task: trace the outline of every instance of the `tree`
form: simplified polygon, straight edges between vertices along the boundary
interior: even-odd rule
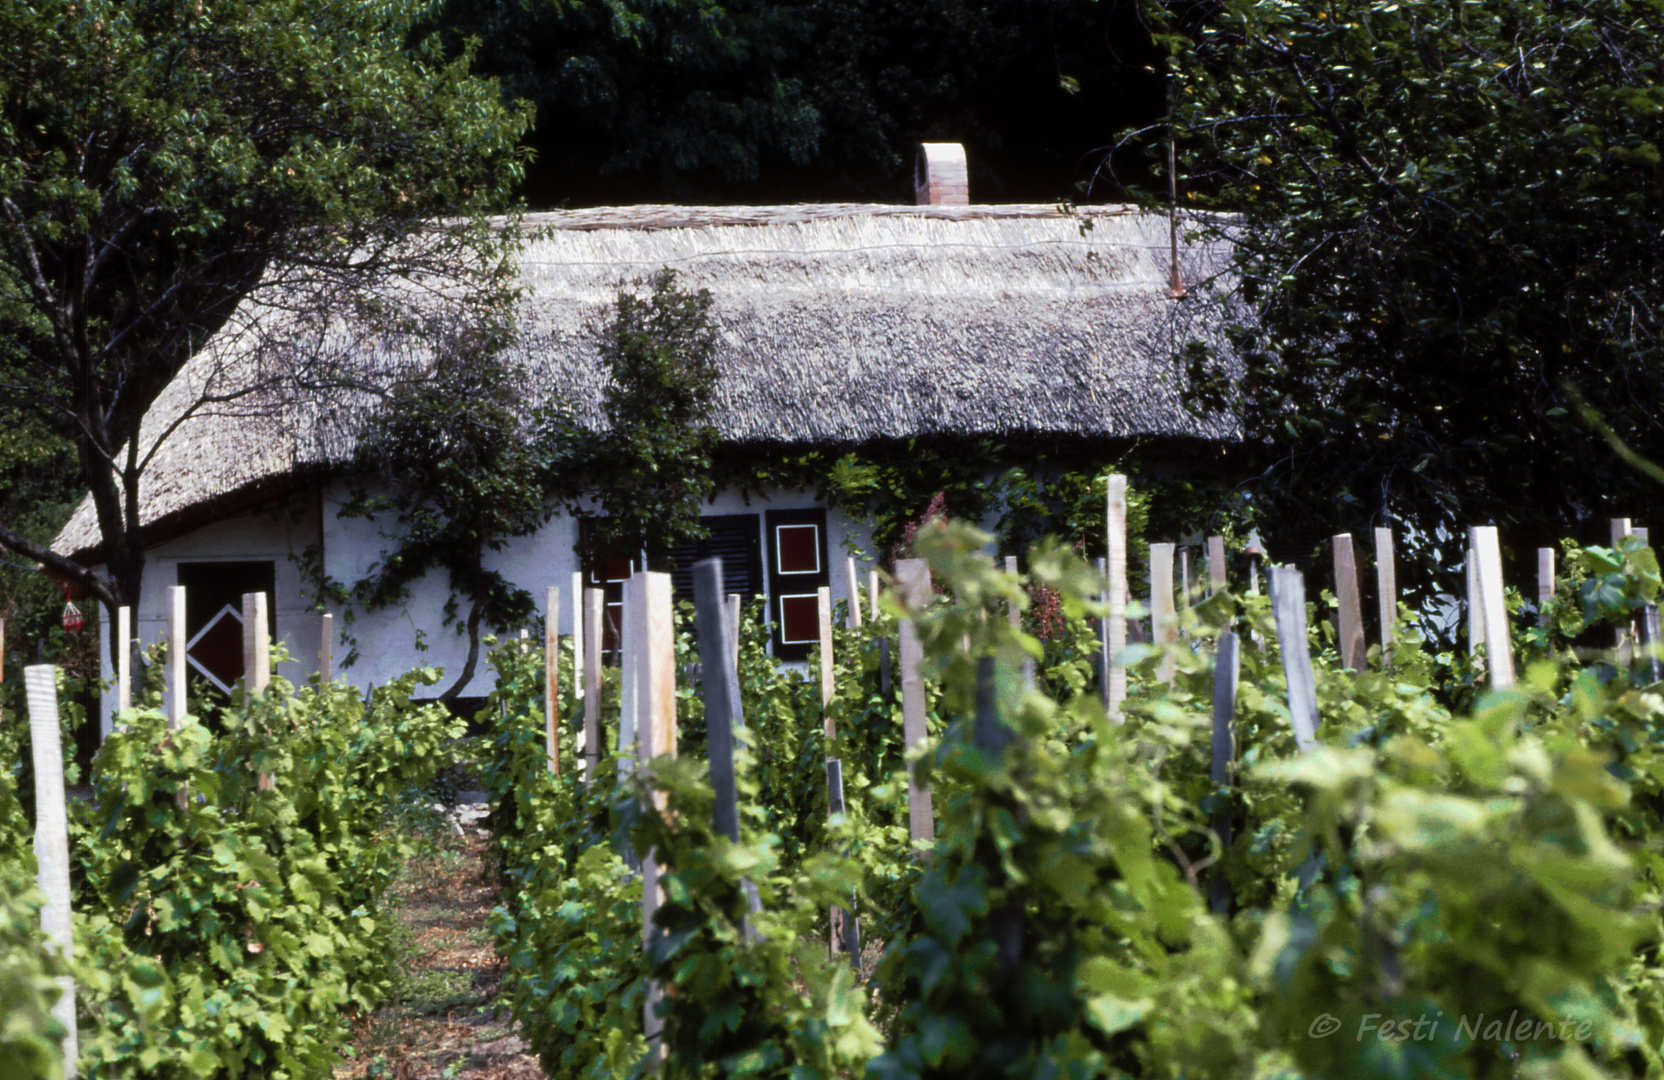
[[[621,0],[584,4],[560,0],[448,0],[434,18],[454,49],[477,38],[479,69],[501,77],[507,93],[535,103],[537,162],[529,169],[528,198],[535,206],[675,200],[700,202],[911,201],[913,155],[920,140],[965,142],[969,148],[974,188],[983,198],[1052,200],[1069,192],[1107,124],[1145,120],[1161,111],[1161,86],[1148,67],[1157,60],[1132,0],[994,0]]]
[[[644,552],[650,569],[670,571],[673,546],[706,535],[699,521],[701,504],[714,491],[713,454],[718,435],[711,419],[717,375],[715,328],[711,318],[712,297],[705,289],[693,294],[677,288],[673,271],[663,268],[641,283],[649,290],[645,297],[620,288],[611,318],[593,329],[599,361],[610,376],[603,403],[608,423],[606,432],[586,432],[568,420],[562,437],[568,462],[580,463],[595,504],[572,499],[572,513],[599,512],[601,516],[589,537],[588,559],[633,558]]]
[[[525,417],[516,405],[527,376],[503,355],[512,340],[512,324],[493,326],[470,323],[438,337],[432,370],[397,387],[371,422],[358,450],[357,488],[342,515],[375,519],[390,512],[399,531],[383,536],[393,542],[364,580],[354,584],[350,596],[372,611],[403,602],[410,584],[432,569],[446,569],[452,589],[444,617],[469,639],[469,653],[456,680],[439,698],[451,702],[478,670],[482,624],[501,629],[529,618],[535,607],[531,595],[485,565],[486,553],[500,551],[508,539],[534,534],[552,515],[551,498],[560,480],[549,452],[555,441],[536,432],[539,417]],[[467,602],[467,614],[459,617],[459,597]],[[373,493],[364,481],[380,481]]]
[[[22,345],[27,360],[5,386],[73,442],[97,512],[108,574],[97,574],[0,523],[0,545],[38,560],[107,605],[138,603],[145,547],[138,498],[140,478],[168,432],[139,434],[141,421],[201,342],[256,302],[279,308],[356,294],[393,280],[434,287],[437,279],[490,288],[500,267],[482,211],[502,203],[520,176],[519,139],[528,115],[504,106],[494,83],[468,76],[467,58],[447,62],[431,42],[407,40],[412,23],[397,5],[349,0],[44,0],[0,7],[0,326]],[[253,384],[216,383],[187,413],[265,393],[294,372],[275,372]]]
[[[1580,396],[1649,457],[1664,451],[1664,357],[1659,336],[1664,305],[1664,199],[1659,149],[1664,133],[1664,11],[1632,0],[1483,0],[1399,5],[1357,0],[1225,1],[1169,14],[1180,160],[1189,163],[1186,201],[1231,213],[1201,226],[1236,241],[1236,292],[1252,313],[1234,328],[1232,356],[1190,353],[1199,407],[1240,411],[1262,472],[1257,492],[1268,523],[1313,534],[1395,520],[1416,526],[1426,570],[1458,564],[1467,524],[1495,521],[1532,545],[1639,504],[1642,480],[1616,464],[1575,408]]]

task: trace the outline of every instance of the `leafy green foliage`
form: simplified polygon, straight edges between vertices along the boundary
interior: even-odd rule
[[[468,76],[466,59],[447,61],[432,44],[410,39],[412,12],[366,0],[192,0],[50,0],[0,10],[0,323],[27,359],[6,378],[54,430],[72,438],[100,523],[103,559],[115,584],[0,525],[0,543],[52,565],[110,605],[138,603],[143,563],[137,490],[154,448],[137,441],[141,422],[205,336],[226,324],[243,300],[281,296],[285,309],[315,315],[318,303],[347,303],[353,288],[421,274],[488,292],[498,263],[482,212],[502,205],[521,172],[514,146],[528,118],[500,104],[495,84]],[[197,405],[227,406],[260,388],[243,378],[204,388]],[[456,226],[433,230],[429,220],[441,212]]]
[[[1240,418],[1263,472],[1254,496],[1282,531],[1316,537],[1392,520],[1414,524],[1401,573],[1425,599],[1438,591],[1459,593],[1460,546],[1444,542],[1474,521],[1495,521],[1532,546],[1587,532],[1596,517],[1624,513],[1652,498],[1640,473],[1618,468],[1577,407],[1586,401],[1627,442],[1647,457],[1659,457],[1661,263],[1654,237],[1660,212],[1660,12],[1651,4],[1614,0],[1557,4],[1503,0],[1448,5],[1309,0],[1273,4],[1234,2],[1171,9],[1166,29],[1176,83],[1174,120],[1191,196],[1230,215],[1201,220],[1196,228],[1236,239],[1236,322],[1229,356],[1192,351],[1195,403]]]
[[[754,650],[763,635],[748,621],[741,666],[749,731],[740,757],[741,841],[711,834],[711,793],[696,753],[651,762],[651,780],[621,783],[611,761],[587,790],[568,779],[529,784],[517,812],[539,830],[509,871],[520,890],[497,919],[499,945],[516,969],[516,1010],[550,1072],[623,1077],[644,1066],[641,1015],[649,979],[663,986],[665,1075],[1245,1077],[1651,1075],[1664,1025],[1657,960],[1659,863],[1652,849],[1664,804],[1664,710],[1654,689],[1605,652],[1579,668],[1573,642],[1659,592],[1652,552],[1585,550],[1543,628],[1522,637],[1520,689],[1495,695],[1459,686],[1474,708],[1451,709],[1439,665],[1404,614],[1393,646],[1358,674],[1341,669],[1330,628],[1312,619],[1321,748],[1303,757],[1294,747],[1268,600],[1223,592],[1186,611],[1170,684],[1157,681],[1159,650],[1137,645],[1125,653],[1131,690],[1120,724],[1105,715],[1089,678],[1098,577],[1065,546],[1041,544],[1020,579],[996,569],[984,551],[988,536],[961,524],[928,523],[914,541],[943,589],[921,610],[890,609],[861,633],[839,631],[834,741],[819,740],[819,696]],[[934,791],[938,836],[927,854],[908,851],[896,706],[870,682],[870,649],[904,613],[917,622],[928,660],[932,740],[916,764]],[[1235,726],[1237,773],[1223,786],[1210,780],[1213,641],[1223,625],[1267,644],[1244,649]],[[1056,596],[1073,652],[1048,671],[1043,643],[992,614],[1027,606],[1041,585]],[[834,904],[859,912],[864,936],[884,949],[877,970],[830,962],[825,910]],[[636,879],[621,854],[666,867],[654,935],[643,953]],[[847,814],[828,818],[819,767],[828,751],[845,761]],[[1043,663],[1033,690],[1019,675],[1024,659]],[[510,732],[542,730],[529,716],[502,729]],[[609,823],[619,854],[596,844]],[[1213,826],[1233,822],[1228,845]]]
[[[589,436],[586,466],[594,508],[601,516],[590,535],[589,558],[633,558],[645,550],[650,568],[668,569],[668,550],[680,541],[704,535],[698,520],[701,503],[715,490],[710,459],[717,435],[710,419],[716,380],[715,333],[708,290],[690,293],[677,288],[674,273],[666,267],[639,284],[649,289],[645,297],[621,288],[610,321],[594,329],[600,363],[611,377],[603,399],[609,431]],[[588,434],[574,427],[562,436],[574,442]]]
[[[63,993],[55,978],[68,972],[60,954],[41,938],[39,909],[43,901],[39,893],[26,880],[26,864],[0,861],[0,866],[0,930],[0,1073],[18,1080],[58,1080],[65,1075],[62,1044],[64,1028],[49,1011]]]
[[[503,357],[513,332],[506,326],[490,326],[488,311],[486,324],[457,328],[436,343],[432,376],[399,386],[376,414],[359,446],[353,498],[338,512],[344,517],[392,517],[399,531],[382,535],[389,544],[365,578],[352,586],[349,596],[371,613],[406,601],[410,585],[432,569],[445,569],[451,587],[443,619],[468,638],[469,654],[443,699],[453,699],[473,678],[479,658],[482,630],[502,630],[528,619],[534,607],[531,595],[485,564],[488,553],[500,552],[508,540],[534,534],[553,513],[547,496],[556,482],[544,439],[537,439],[516,405],[525,374]],[[373,495],[365,485],[369,480],[382,485]],[[467,613],[459,617],[458,600],[467,602]]]
[[[192,721],[171,733],[160,711],[124,711],[95,762],[92,800],[71,803],[71,856],[83,1075],[167,1077],[317,1076],[336,1062],[350,1015],[372,1009],[391,984],[391,918],[380,901],[411,850],[411,841],[387,827],[387,816],[400,792],[430,784],[462,729],[442,708],[411,703],[414,688],[438,680],[432,671],[413,674],[379,689],[366,703],[356,689],[332,683],[295,692],[281,680],[250,701],[236,694],[218,726]],[[20,845],[27,829],[19,817],[8,817],[0,846]],[[275,776],[274,790],[257,789],[259,770]]]

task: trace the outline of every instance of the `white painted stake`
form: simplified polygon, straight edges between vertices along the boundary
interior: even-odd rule
[[[1108,715],[1111,708],[1111,691],[1113,659],[1110,642],[1110,619],[1107,613],[1109,601],[1107,558],[1097,558],[1095,565],[1101,585],[1097,600],[1104,607],[1106,614],[1098,620],[1098,633],[1099,655],[1097,659],[1100,702]]]
[[[1338,637],[1337,648],[1342,668],[1361,673],[1367,669],[1367,651],[1361,615],[1361,597],[1352,538],[1349,533],[1332,536],[1334,573],[1338,605],[1337,620]]]
[[[584,621],[586,625],[586,650],[584,656],[584,680],[586,687],[584,714],[583,749],[586,780],[595,774],[599,764],[601,744],[600,718],[602,691],[602,656],[604,640],[605,592],[600,589],[585,589],[583,593],[584,601]]]
[[[862,614],[858,575],[853,557],[845,557],[845,564],[848,607],[846,626],[856,630],[862,626]]]
[[[1111,664],[1109,674],[1108,715],[1121,722],[1121,708],[1127,696],[1127,670],[1117,661],[1127,645],[1126,602],[1128,593],[1126,575],[1127,552],[1126,529],[1126,504],[1127,482],[1125,475],[1113,474],[1108,477],[1107,492],[1107,557],[1109,606],[1108,642]]]
[[[321,685],[330,682],[332,678],[332,656],[334,635],[333,630],[333,616],[329,613],[323,613],[321,617],[321,631],[318,674]]]
[[[587,692],[586,680],[581,674],[586,654],[584,649],[585,633],[583,603],[584,599],[583,576],[581,572],[573,572],[570,595],[572,599],[573,629],[573,692],[577,699],[585,699]],[[581,732],[578,750],[583,749]]]
[[[242,601],[243,643],[245,678],[245,691],[252,693],[262,693],[269,687],[271,674],[270,653],[270,640],[267,633],[268,613],[268,598],[266,592],[243,594]]]
[[[1394,628],[1397,616],[1396,573],[1393,531],[1389,528],[1375,528],[1374,532],[1378,593],[1378,605],[1383,653],[1394,640]]]
[[[627,779],[628,769],[623,757],[636,753],[638,740],[637,731],[638,706],[637,697],[637,652],[634,639],[637,602],[636,595],[636,574],[623,581],[618,642],[620,661],[620,687],[618,749],[619,756],[618,771],[620,780]]]
[[[559,681],[558,663],[559,659],[559,642],[558,627],[560,607],[560,588],[547,586],[546,594],[544,646],[545,650],[545,688],[546,749],[549,770],[558,776],[560,771],[559,754],[559,703],[558,699]]]
[[[257,694],[264,694],[270,684],[270,645],[267,630],[267,594],[262,592],[244,594],[242,598],[242,616],[245,702]],[[272,774],[261,772],[257,774],[257,791],[273,790],[274,786]]]
[[[1504,689],[1514,685],[1515,673],[1509,636],[1498,534],[1495,526],[1477,526],[1470,529],[1470,545],[1476,556],[1478,584],[1484,623],[1490,681],[1493,688]]]
[[[1555,552],[1553,548],[1538,548],[1538,589],[1539,625],[1547,626],[1549,622],[1548,605],[1553,599],[1555,591]]]
[[[132,707],[132,656],[129,641],[131,637],[132,608],[124,605],[117,609],[117,654],[116,658],[117,678],[117,714]]]
[[[732,651],[731,660],[737,671],[740,644],[742,599],[738,593],[726,594],[725,616],[728,628],[727,637]]]
[[[880,585],[878,571],[875,569],[868,572],[868,588],[869,602],[868,609],[875,621],[878,617],[879,609]]]
[[[916,764],[911,755],[927,741],[926,696],[921,670],[922,646],[914,620],[902,619],[899,628],[899,645],[904,726],[904,746],[907,753],[910,840],[934,840],[934,824],[931,792],[928,786],[917,779]],[[896,583],[902,603],[910,609],[921,608],[929,603],[932,593],[929,569],[922,559],[903,559],[896,562]]]
[[[1316,735],[1319,719],[1315,695],[1315,679],[1310,658],[1306,628],[1306,614],[1303,576],[1296,567],[1278,566],[1271,569],[1269,577],[1278,643],[1287,686],[1294,737],[1300,751],[1307,754],[1316,748]]]
[[[834,676],[832,623],[833,617],[830,588],[822,585],[817,592],[817,607],[819,630],[821,702],[823,714],[823,733],[829,744],[836,734],[835,725],[829,711],[830,702],[833,695],[835,682]]]
[[[187,712],[186,613],[186,595],[184,586],[172,586],[168,588],[169,611],[167,627],[168,639],[167,659],[168,715],[169,727],[176,730],[181,727]]]
[[[1151,543],[1150,551],[1152,637],[1155,645],[1163,649],[1179,640],[1177,616],[1174,601],[1173,565],[1175,545],[1171,543]],[[1175,667],[1173,659],[1164,653],[1158,664],[1156,675],[1158,682],[1170,683],[1174,677]]]
[[[1485,626],[1484,609],[1480,600],[1476,556],[1470,544],[1467,551],[1465,566],[1467,597],[1469,654],[1471,658],[1477,656],[1480,643],[1485,640]]]
[[[66,809],[55,668],[50,665],[35,665],[24,669],[35,780],[36,828],[33,845],[38,865],[38,884],[47,901],[41,912],[43,932],[68,962],[74,955]],[[79,1054],[75,1004],[76,992],[73,978],[66,975],[56,979],[63,992],[50,1011],[67,1031],[62,1045],[66,1076],[74,1078]]]
[[[1180,576],[1181,593],[1178,606],[1182,610],[1188,610],[1193,604],[1195,599],[1194,584],[1191,571],[1189,548],[1181,546],[1178,550],[1178,557]]]

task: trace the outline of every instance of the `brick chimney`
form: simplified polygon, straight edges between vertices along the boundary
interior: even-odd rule
[[[915,191],[917,205],[969,205],[967,164],[963,145],[955,143],[925,143],[920,145],[915,168]]]

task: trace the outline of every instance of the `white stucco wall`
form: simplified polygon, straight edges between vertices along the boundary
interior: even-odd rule
[[[350,627],[339,609],[334,609],[336,674],[362,686],[379,685],[418,666],[441,666],[447,673],[438,690],[449,686],[466,661],[467,637],[444,623],[444,607],[451,589],[447,573],[431,572],[412,585],[409,600],[395,609],[369,614],[358,612]],[[577,519],[557,514],[537,534],[508,543],[501,552],[488,553],[486,565],[532,593],[540,611],[529,627],[533,639],[541,637],[541,609],[548,586],[561,589],[560,634],[572,634],[576,615],[572,584],[579,567],[575,549],[578,537]],[[322,527],[326,573],[334,580],[348,584],[363,579],[376,564],[385,545],[376,522],[360,518],[341,519],[337,514],[347,495],[345,485],[334,484],[323,491]],[[746,502],[738,492],[721,492],[701,510],[703,515],[758,514],[761,540],[766,509],[817,507],[813,491],[781,490]],[[848,599],[843,559],[850,549],[864,554],[870,550],[870,531],[833,511],[828,514],[828,556],[832,563],[831,586],[834,598]],[[491,674],[482,657],[475,677],[461,692],[469,696],[486,694],[492,689]],[[871,554],[865,554],[857,560],[858,576],[864,587]],[[349,649],[356,647],[358,656],[350,667],[342,666]]]
[[[166,638],[169,587],[178,584],[178,567],[181,562],[226,561],[271,561],[274,566],[276,596],[267,601],[274,606],[278,639],[292,656],[276,668],[277,675],[301,684],[316,671],[321,639],[321,620],[310,610],[310,596],[303,594],[298,559],[307,546],[319,539],[319,521],[315,500],[302,499],[289,506],[240,515],[213,524],[148,549],[141,601],[133,616],[133,635],[145,649]],[[103,678],[114,679],[107,633],[99,634]],[[102,720],[107,732],[116,698],[113,692],[103,697]],[[116,614],[106,611],[104,616],[113,626]]]

